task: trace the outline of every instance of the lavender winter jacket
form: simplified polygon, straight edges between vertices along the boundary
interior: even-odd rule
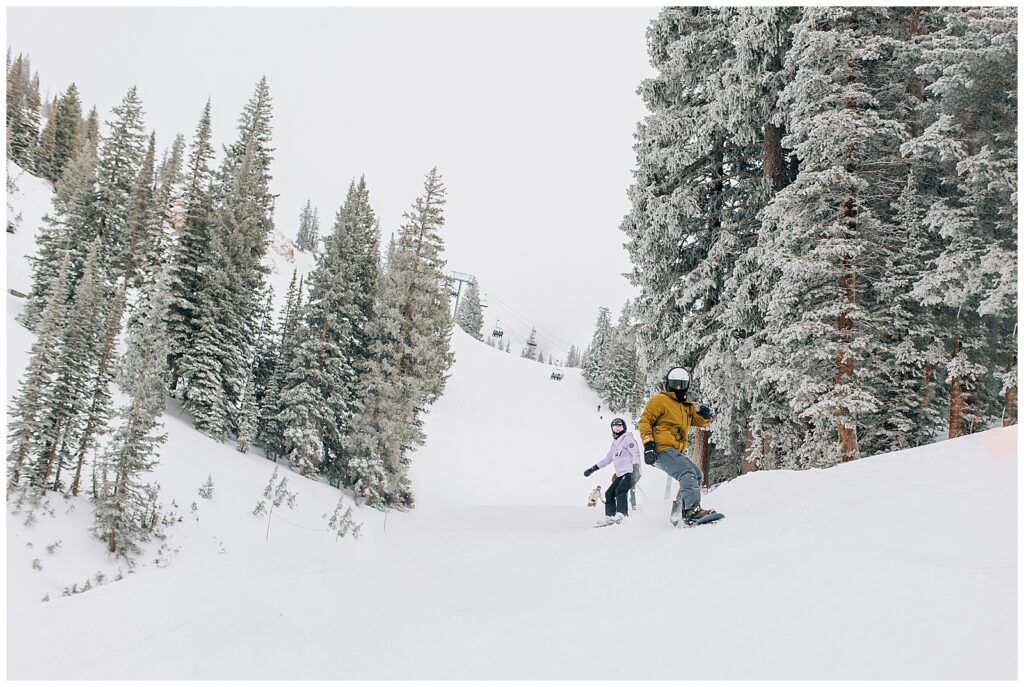
[[[620,437],[614,440],[606,456],[596,464],[600,469],[614,462],[615,475],[619,476],[631,473],[634,465],[640,463],[641,455],[638,442],[631,432],[627,431]]]

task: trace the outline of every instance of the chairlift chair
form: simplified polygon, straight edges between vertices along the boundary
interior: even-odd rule
[[[492,336],[498,338],[503,338],[503,330],[500,326],[500,321],[496,321],[494,328],[492,332]]]

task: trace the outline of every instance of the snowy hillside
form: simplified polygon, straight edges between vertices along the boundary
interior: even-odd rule
[[[413,482],[419,506],[409,513],[356,512],[364,536],[337,540],[326,525],[340,492],[286,471],[297,505],[260,518],[251,514],[276,465],[196,433],[172,406],[164,418],[169,437],[154,477],[162,484],[161,499],[178,514],[164,541],[153,541],[132,572],[88,535],[92,509],[86,499],[51,498],[53,514],[30,526],[7,508],[8,679],[528,679],[551,678],[606,679],[1013,679],[1016,674],[1017,543],[1016,520],[1016,428],[1002,429],[817,471],[751,473],[709,493],[704,504],[728,514],[718,526],[678,531],[668,526],[663,474],[646,467],[636,514],[620,527],[591,529],[598,513],[584,504],[594,484],[608,485],[609,468],[587,479],[580,474],[607,450],[610,418],[574,369],[561,382],[548,379],[552,368],[496,351],[457,331],[453,337],[456,359],[445,393],[426,418],[427,445],[413,455]],[[8,400],[25,365],[32,336],[13,320],[24,301],[7,294]],[[8,286],[28,290],[16,259],[30,233],[8,235]],[[27,175],[18,182],[27,223],[33,197],[46,197]],[[217,489],[211,501],[196,492],[210,474]],[[286,285],[292,270],[281,262],[275,280]]]

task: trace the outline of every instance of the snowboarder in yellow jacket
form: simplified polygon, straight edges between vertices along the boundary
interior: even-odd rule
[[[688,445],[688,436],[691,426],[706,427],[712,423],[711,410],[686,399],[689,383],[689,374],[684,368],[676,367],[670,370],[665,378],[664,389],[649,399],[637,424],[644,447],[644,462],[664,471],[679,482],[679,491],[673,504],[670,519],[673,525],[679,524],[680,519],[690,524],[714,512],[700,508],[700,487],[703,477],[701,470],[685,455]]]

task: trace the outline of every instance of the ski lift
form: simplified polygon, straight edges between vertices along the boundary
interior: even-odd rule
[[[531,332],[531,334],[527,341],[527,346],[531,348],[535,348],[537,344],[534,336]]]
[[[561,369],[556,369],[550,374],[550,379],[558,381],[563,379],[563,373]]]
[[[498,338],[503,338],[503,330],[500,326],[500,321],[496,321],[492,332],[492,336]]]

